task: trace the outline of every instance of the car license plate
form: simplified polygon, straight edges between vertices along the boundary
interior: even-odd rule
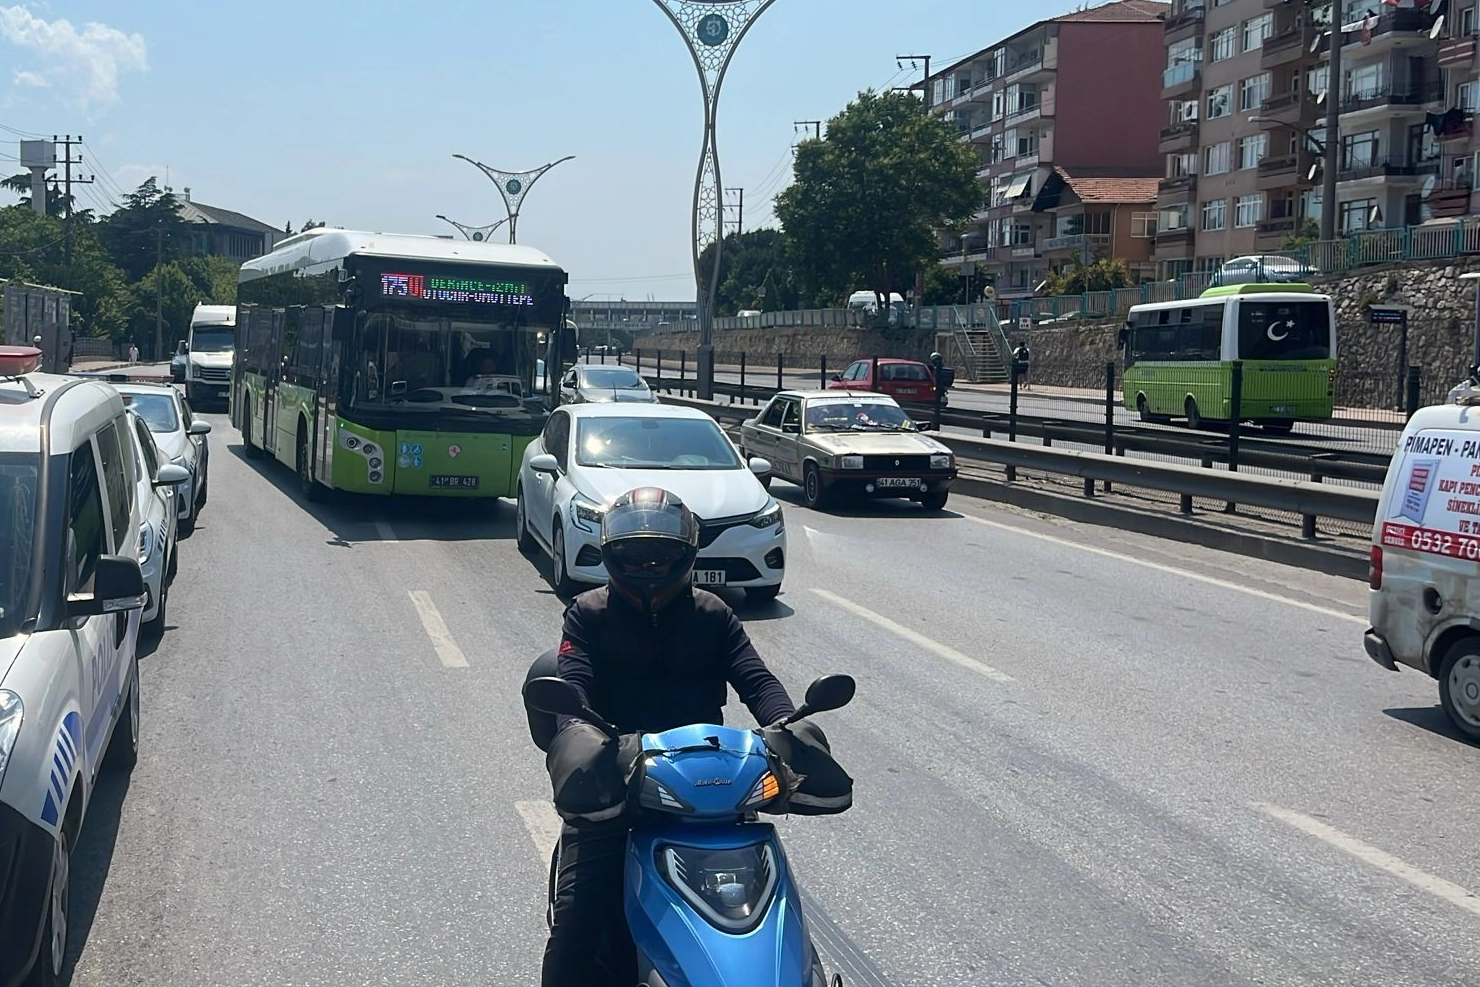
[[[880,488],[911,488],[920,486],[920,481],[915,478],[882,478],[876,481],[876,486]]]
[[[433,489],[467,489],[474,490],[479,489],[479,476],[433,475],[429,479],[429,486]]]
[[[723,570],[694,570],[692,576],[692,582],[699,585],[725,585],[727,581],[727,573]]]

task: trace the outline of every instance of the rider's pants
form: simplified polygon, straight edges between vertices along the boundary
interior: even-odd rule
[[[625,819],[612,823],[563,827],[559,871],[557,876],[552,928],[544,954],[541,987],[631,987],[637,980],[636,957],[623,909],[623,884],[626,842],[630,826]],[[605,974],[606,963],[598,963],[599,953],[610,959],[612,978]],[[603,939],[610,945],[608,949],[597,948]]]

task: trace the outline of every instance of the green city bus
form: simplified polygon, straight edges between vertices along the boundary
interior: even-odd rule
[[[270,456],[296,471],[304,494],[312,499],[328,488],[366,494],[489,498],[513,496],[524,449],[548,418],[548,382],[577,352],[568,321],[567,273],[542,252],[531,247],[319,228],[284,240],[270,253],[241,266],[230,412],[249,457]]]
[[[1132,306],[1118,340],[1124,364],[1123,399],[1125,407],[1138,412],[1142,421],[1163,421],[1182,416],[1194,430],[1206,421],[1226,423],[1231,416],[1232,369],[1235,361],[1243,363],[1239,418],[1274,433],[1288,433],[1297,421],[1327,420],[1333,415],[1337,349],[1337,328],[1333,301],[1307,284],[1237,284],[1210,288],[1197,299]]]

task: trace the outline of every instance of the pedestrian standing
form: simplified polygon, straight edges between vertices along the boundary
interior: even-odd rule
[[[138,363],[139,357],[139,351],[137,345],[131,342],[128,353],[128,357],[130,365],[134,365]]]
[[[1013,352],[1014,371],[1018,374],[1021,385],[1026,391],[1031,389],[1028,376],[1031,362],[1031,351],[1025,342],[1020,342]]]

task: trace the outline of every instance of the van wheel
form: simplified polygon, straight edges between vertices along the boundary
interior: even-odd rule
[[[1266,421],[1262,423],[1262,429],[1266,434],[1281,435],[1287,435],[1291,433],[1295,424],[1293,420],[1285,419]]]
[[[1186,400],[1184,406],[1184,411],[1187,421],[1188,428],[1194,430],[1201,430],[1203,426],[1203,422],[1195,399],[1189,396]]]
[[[25,983],[25,987],[58,987],[62,982],[62,975],[66,964],[70,922],[70,867],[74,825],[69,815],[64,814],[65,822],[54,843],[51,887],[39,951],[33,968]]]
[[[1480,743],[1480,638],[1468,638],[1452,647],[1441,665],[1438,676],[1441,705],[1455,727],[1472,742]]]

